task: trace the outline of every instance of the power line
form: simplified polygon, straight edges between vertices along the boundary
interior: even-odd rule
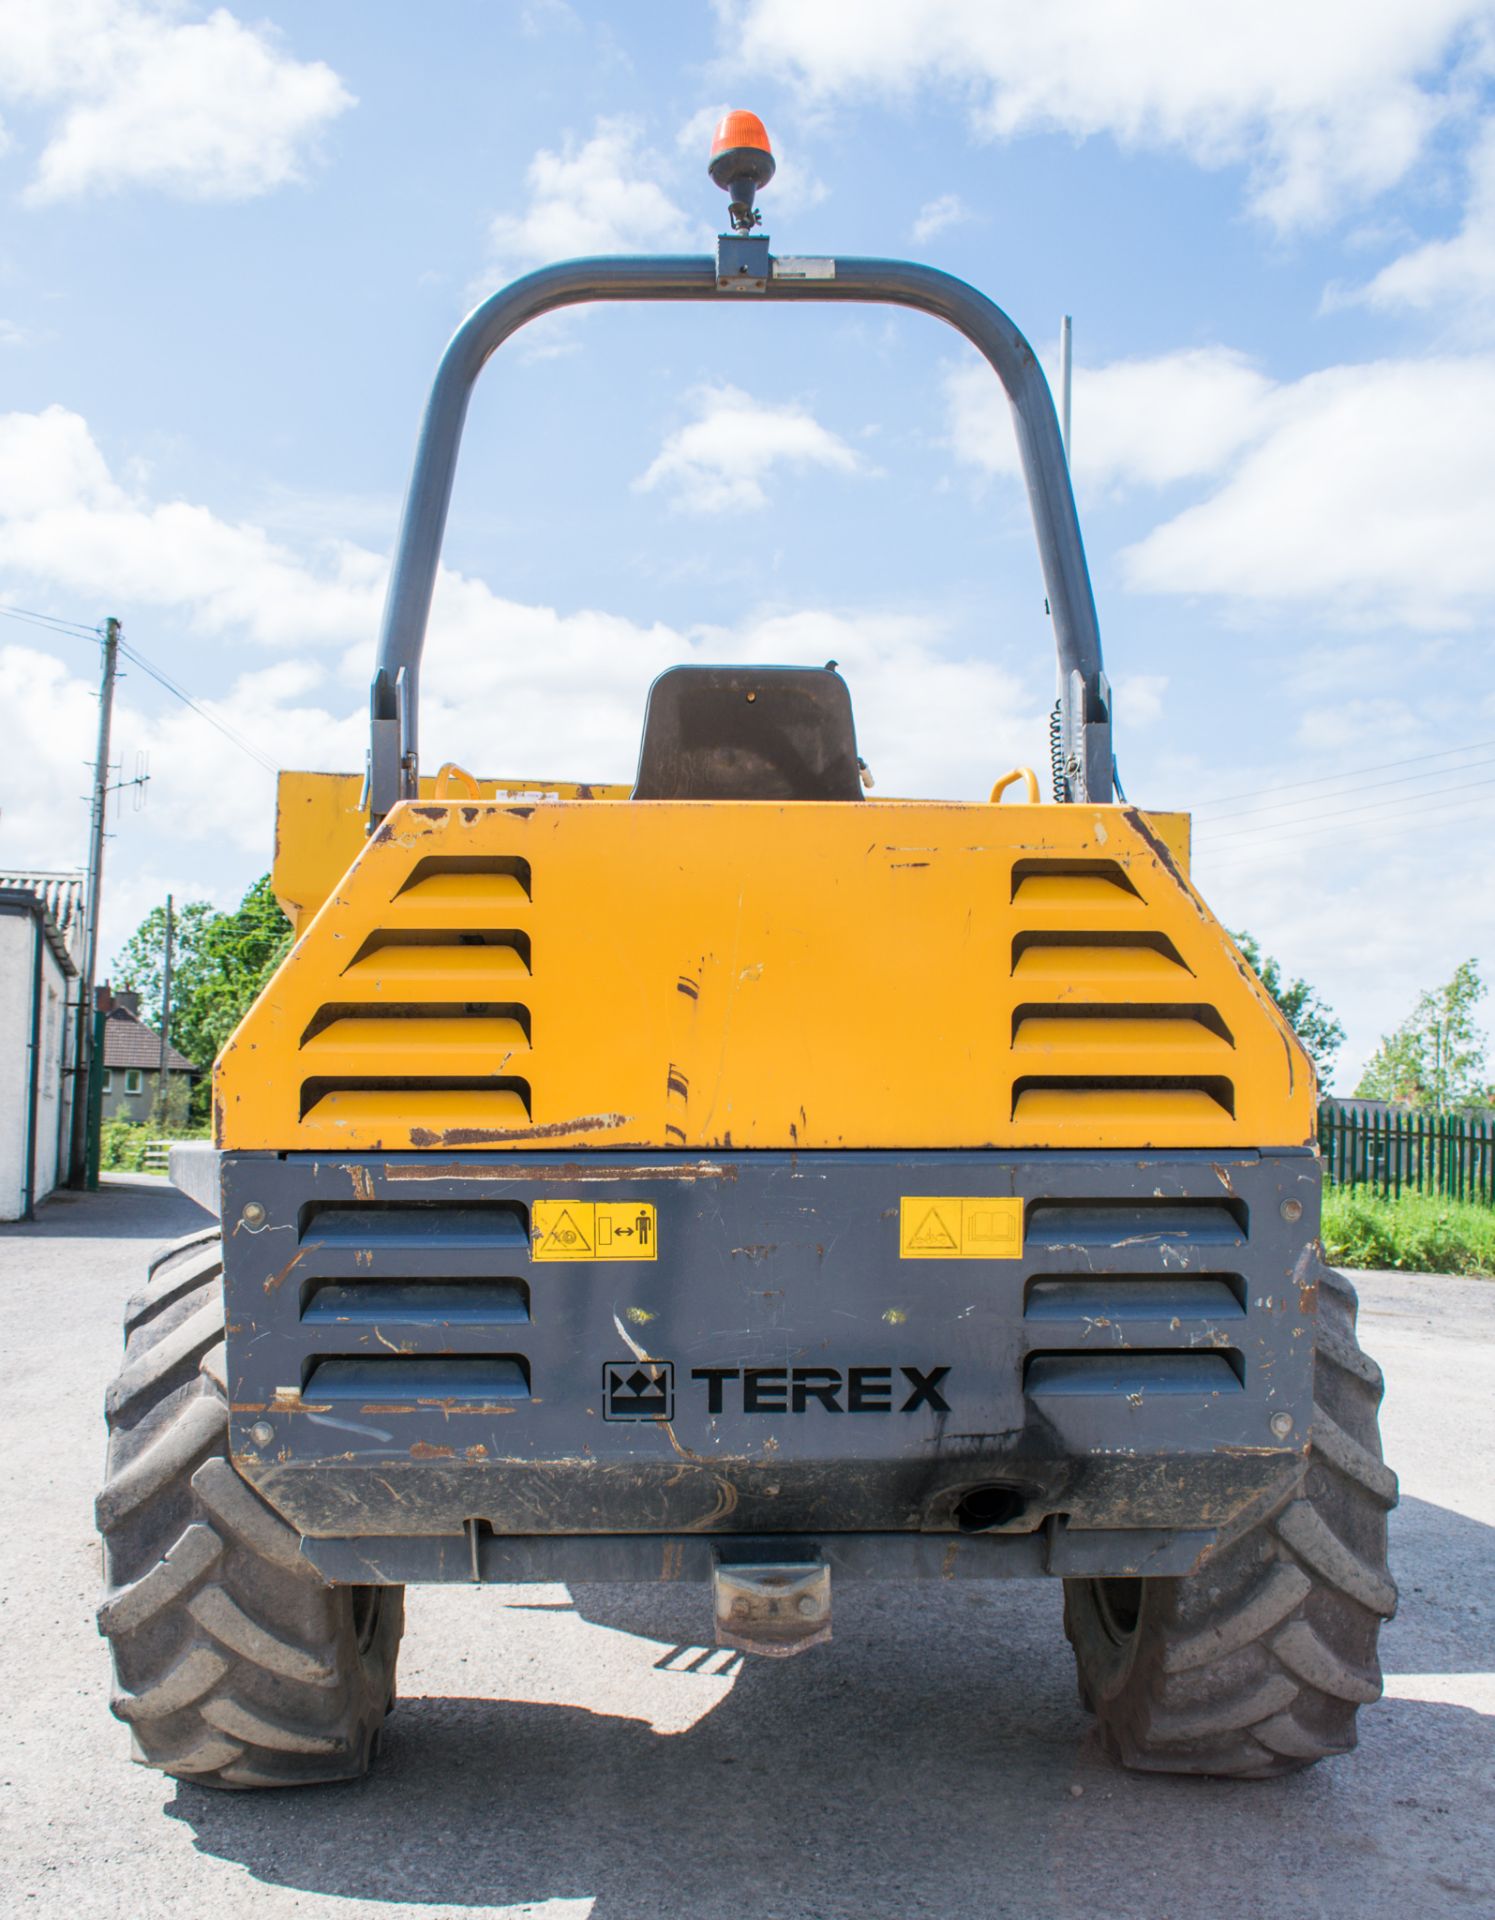
[[[1331,800],[1347,797],[1356,792],[1374,791],[1438,777],[1448,773],[1460,773],[1495,765],[1495,759],[1468,761],[1457,767],[1440,768],[1430,772],[1398,776],[1389,780],[1363,782],[1357,787],[1347,787],[1343,793],[1324,796]],[[1225,817],[1232,820],[1241,819],[1300,805],[1300,801],[1287,801],[1239,811]],[[1209,833],[1207,822],[1205,832],[1199,836],[1201,840],[1231,836]],[[1311,819],[1336,817],[1314,813],[1306,817]],[[1290,828],[1295,822],[1286,821],[1278,824],[1281,829]]]
[[[1205,844],[1211,847],[1246,838],[1261,838],[1273,835],[1293,837],[1295,827],[1299,835],[1316,831],[1319,822],[1331,821],[1391,809],[1400,809],[1404,815],[1414,815],[1418,808],[1401,800],[1371,802],[1364,806],[1315,815],[1305,822],[1280,823],[1278,827],[1263,829],[1245,829],[1238,833],[1217,835]],[[1495,786],[1495,777],[1433,790],[1429,793],[1415,797],[1416,803],[1441,796]]]
[[[39,626],[46,630],[61,633],[70,637],[97,641],[101,635],[98,626],[88,626],[34,610],[0,605],[0,615],[15,620]]]
[[[1406,811],[1399,820],[1377,821],[1361,831],[1357,844],[1363,847],[1378,845],[1389,836],[1420,828],[1427,819],[1437,817],[1463,819],[1477,816],[1478,803],[1450,800]],[[1292,837],[1289,844],[1299,845],[1329,836],[1343,836],[1344,830],[1336,825],[1305,830]],[[1239,847],[1225,850],[1218,858],[1207,861],[1212,872],[1250,858],[1250,849]],[[1263,853],[1270,853],[1269,842],[1264,837],[1261,844]],[[1489,782],[1469,783],[1471,788],[1493,784]],[[1448,790],[1455,793],[1465,790],[1457,788]]]
[[[120,651],[160,685],[272,775],[279,772],[278,765],[229,725],[203,707],[168,675],[129,644],[121,640]]]
[[[1194,811],[1197,815],[1201,808],[1223,807],[1239,800],[1255,799],[1266,793],[1293,792],[1343,781],[1356,780],[1360,775],[1447,758],[1459,754],[1495,748],[1495,740],[1467,744],[1392,761],[1382,761],[1370,766],[1352,768],[1308,780],[1261,788],[1231,795],[1208,797]],[[1451,767],[1442,771],[1458,771]]]

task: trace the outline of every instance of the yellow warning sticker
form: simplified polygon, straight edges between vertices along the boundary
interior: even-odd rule
[[[1023,1206],[1022,1198],[903,1196],[900,1202],[900,1257],[906,1259],[1008,1259],[1022,1256]]]
[[[652,1261],[656,1259],[657,1230],[655,1205],[645,1202],[596,1202],[573,1199],[537,1200],[532,1207],[532,1256],[535,1261]]]

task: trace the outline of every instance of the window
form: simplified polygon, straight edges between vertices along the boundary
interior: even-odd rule
[[[137,1095],[141,1093],[143,1084],[143,1078],[142,1071],[138,1069],[127,1069],[125,1075],[125,1091],[127,1095]]]
[[[103,1076],[103,1081],[102,1090],[105,1095],[112,1093],[113,1089],[113,1070],[105,1069]]]

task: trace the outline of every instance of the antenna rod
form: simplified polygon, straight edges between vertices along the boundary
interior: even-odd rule
[[[1067,463],[1072,466],[1071,445],[1072,340],[1072,318],[1067,314],[1062,317],[1059,348],[1060,420],[1061,439]]]

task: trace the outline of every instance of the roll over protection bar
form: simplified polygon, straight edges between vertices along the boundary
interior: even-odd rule
[[[1051,390],[1030,344],[1008,316],[988,298],[955,276],[917,263],[869,258],[774,259],[765,237],[722,236],[718,255],[585,257],[526,274],[479,305],[459,326],[441,360],[422,422],[387,594],[372,687],[368,794],[371,827],[401,798],[417,797],[419,670],[467,404],[480,371],[496,349],[522,326],[548,311],[598,301],[706,301],[756,296],[774,304],[837,301],[899,305],[932,314],[960,332],[983,354],[1001,380],[1011,404],[1058,655],[1061,746],[1069,799],[1106,802],[1114,792],[1110,689],[1104,674],[1095,605]]]

